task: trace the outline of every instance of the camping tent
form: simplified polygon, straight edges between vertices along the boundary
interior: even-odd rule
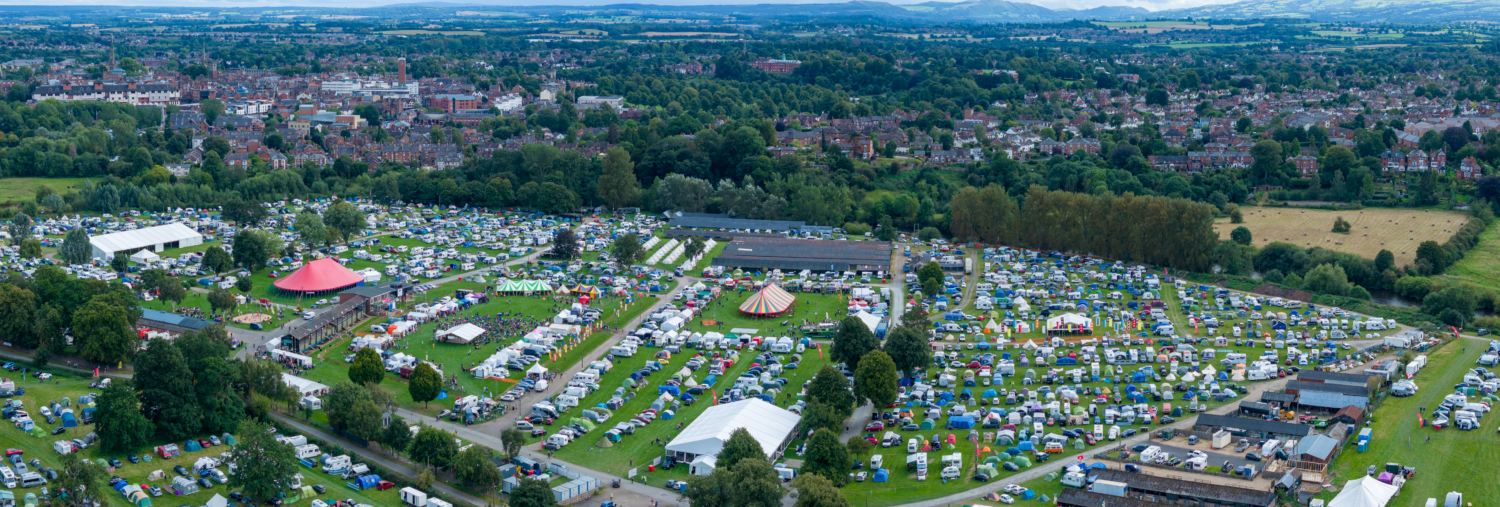
[[[157,470],[149,474],[147,480],[152,481],[159,481],[165,479],[166,476],[162,470]]]
[[[782,314],[790,309],[795,301],[794,297],[776,284],[768,284],[765,288],[748,298],[739,307],[739,311],[755,316],[770,316]]]
[[[216,493],[205,505],[205,507],[228,507],[229,503],[226,498]]]
[[[147,264],[157,260],[161,257],[149,249],[143,249],[130,256],[130,260],[139,264]]]
[[[1047,319],[1046,326],[1047,333],[1071,333],[1088,334],[1092,333],[1093,323],[1091,319],[1082,315],[1074,313],[1067,313]]]
[[[438,332],[437,336],[441,341],[448,342],[454,342],[466,344],[470,343],[485,333],[487,330],[481,327],[471,323],[465,323],[460,325],[444,330]]]
[[[1361,478],[1348,481],[1338,495],[1328,503],[1328,507],[1384,507],[1396,493],[1399,489],[1397,486],[1381,482],[1370,476],[1366,476]]]

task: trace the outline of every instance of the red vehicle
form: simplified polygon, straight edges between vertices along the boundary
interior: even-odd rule
[[[378,482],[376,487],[377,491],[382,491],[387,490],[393,488],[395,484],[390,481],[383,480]]]
[[[25,452],[15,448],[8,448],[5,454],[6,457],[23,454]]]
[[[209,440],[205,439],[198,439],[199,443],[203,448],[207,448],[212,446],[211,442]]]
[[[868,424],[864,430],[873,432],[877,431],[884,431],[885,427],[884,423],[880,421],[875,421]]]

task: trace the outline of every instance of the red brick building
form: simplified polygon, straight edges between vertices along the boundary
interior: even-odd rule
[[[786,59],[775,59],[762,57],[755,60],[750,63],[751,66],[767,72],[784,73],[789,73],[802,63],[798,60]]]

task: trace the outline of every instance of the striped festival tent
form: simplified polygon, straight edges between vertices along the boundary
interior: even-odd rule
[[[753,316],[773,316],[787,312],[795,301],[793,296],[775,284],[769,284],[764,288],[747,299],[739,308],[741,311]]]

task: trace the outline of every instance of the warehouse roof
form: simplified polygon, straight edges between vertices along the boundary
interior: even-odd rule
[[[1353,396],[1335,393],[1311,391],[1303,391],[1299,396],[1298,405],[1321,408],[1332,410],[1339,410],[1349,406],[1365,409],[1368,404],[1368,398],[1363,396]]]
[[[740,229],[785,231],[803,228],[807,223],[800,221],[763,220],[737,218],[721,214],[695,213],[671,213],[669,223],[672,227],[686,227],[724,229]]]
[[[202,319],[151,309],[142,309],[142,315],[139,321],[144,321],[146,325],[156,324],[179,327],[192,330],[197,330],[206,328],[214,324],[212,322]]]
[[[1322,460],[1330,459],[1336,447],[1338,442],[1332,438],[1322,435],[1315,435],[1300,440],[1297,445],[1295,451],[1296,456],[1310,455],[1311,457]]]
[[[1057,496],[1057,505],[1064,507],[1162,507],[1173,505],[1155,502],[1142,499],[1109,495],[1079,489],[1066,488]]]
[[[1190,481],[1156,476],[1143,473],[1133,473],[1109,469],[1093,470],[1099,479],[1125,483],[1129,489],[1173,496],[1179,496],[1223,504],[1255,506],[1271,506],[1275,500],[1275,494],[1270,491],[1261,491],[1218,484]],[[1110,500],[1110,505],[1114,504],[1116,500]]]
[[[1221,415],[1207,414],[1200,414],[1195,424],[1205,426],[1235,428],[1250,431],[1284,435],[1305,436],[1312,433],[1312,427],[1307,425]]]
[[[1365,385],[1368,377],[1364,375],[1312,370],[1303,370],[1298,373],[1297,380],[1309,380],[1327,382],[1339,382],[1360,385]]]
[[[712,261],[715,266],[740,267],[793,270],[888,271],[891,267],[891,243],[880,241],[862,241],[737,237]]]
[[[1295,380],[1291,380],[1286,383],[1284,389],[1288,391],[1298,391],[1302,393],[1311,392],[1317,392],[1334,393],[1355,396],[1369,396],[1369,388],[1362,386],[1354,386],[1345,384],[1310,382]]]
[[[114,252],[179,241],[202,236],[199,232],[179,223],[164,225],[107,234],[90,237],[90,242],[94,247],[107,252]]]

